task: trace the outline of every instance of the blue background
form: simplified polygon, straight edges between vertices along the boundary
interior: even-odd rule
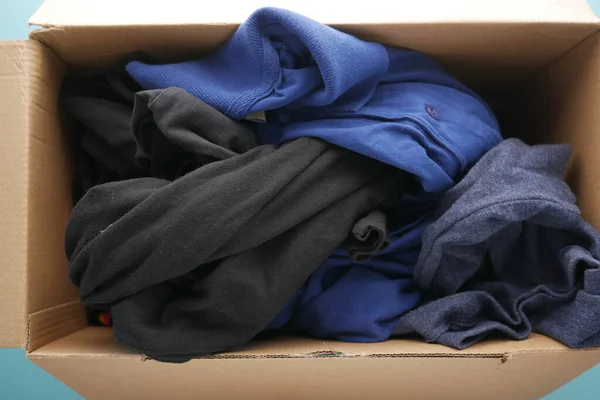
[[[33,399],[44,399],[51,398],[65,400],[83,399],[79,395],[25,358],[24,351],[19,349],[0,349],[0,399],[12,400]],[[0,40],[11,40],[26,39],[29,32],[27,21],[43,0],[0,0]],[[595,400],[600,399],[600,365],[599,365],[546,397],[542,400]],[[600,0],[588,0],[591,6],[600,17]]]

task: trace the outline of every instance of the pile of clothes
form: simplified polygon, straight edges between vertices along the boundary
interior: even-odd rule
[[[393,336],[418,335],[429,341],[463,349],[496,332],[520,340],[537,331],[575,348],[600,346],[600,244],[598,233],[580,215],[573,193],[561,178],[571,153],[567,145],[529,146],[517,139],[503,140],[494,114],[479,96],[447,73],[441,65],[425,54],[364,41],[297,14],[273,7],[255,11],[220,50],[196,60],[161,65],[143,54],[132,54],[103,74],[77,73],[66,78],[60,98],[64,109],[77,120],[81,135],[73,188],[74,206],[66,231],[65,246],[70,265],[70,278],[78,287],[81,301],[112,324],[116,341],[160,361],[177,362],[234,348],[267,331],[297,331],[319,338],[378,343]]]

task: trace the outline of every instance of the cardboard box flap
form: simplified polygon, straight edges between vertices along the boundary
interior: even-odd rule
[[[27,41],[16,41],[12,42],[0,42],[0,92],[2,96],[0,102],[0,131],[2,135],[2,145],[0,149],[0,183],[2,194],[0,198],[0,253],[0,347],[18,347],[24,345],[26,329],[26,287],[27,223],[28,147],[29,125],[28,119],[29,95],[27,78],[28,60],[31,52],[35,46]]]
[[[597,22],[598,20],[585,0],[506,0],[491,3],[479,0],[459,0],[455,1],[439,0],[404,0],[392,2],[385,0],[370,0],[367,8],[362,2],[277,0],[268,2],[258,0],[211,2],[209,7],[203,2],[191,2],[187,0],[154,1],[140,0],[97,0],[93,1],[67,0],[46,0],[30,20],[30,24],[46,27],[100,26],[109,25],[238,24],[242,22],[256,9],[268,5],[292,10],[327,24],[350,24],[404,22],[412,23],[487,21],[498,22],[569,22],[578,23]]]
[[[197,398],[199,393],[208,398],[244,398],[251,392],[255,398],[279,399],[284,392],[287,398],[301,399],[322,398],[325,391],[330,398],[359,399],[375,397],[379,399],[397,399],[400,387],[405,398],[445,398],[451,392],[454,398],[517,399],[539,398],[596,364],[600,353],[598,349],[579,351],[571,350],[551,339],[535,334],[525,341],[487,340],[462,351],[410,339],[400,339],[379,343],[345,343],[290,336],[280,336],[266,340],[256,340],[236,351],[193,360],[183,365],[155,362],[121,347],[113,340],[111,328],[89,327],[44,346],[28,354],[28,358],[70,386],[83,396],[92,399],[139,397],[150,399],[171,398],[174,392],[183,398]],[[120,382],[116,386],[105,382]]]
[[[27,357],[70,386],[86,399],[114,399],[137,398],[162,400],[176,393],[178,398],[236,399],[250,397],[264,399],[313,399],[330,398],[350,400],[376,399],[427,399],[450,398],[514,400],[537,399],[593,366],[598,360],[598,350],[583,351],[553,350],[550,344],[546,345],[535,336],[528,340],[514,343],[519,350],[499,354],[510,347],[500,345],[494,350],[477,345],[470,351],[446,353],[431,353],[442,346],[426,347],[413,340],[394,340],[386,344],[411,353],[406,355],[379,355],[372,352],[381,347],[376,344],[356,344],[372,355],[352,355],[345,357],[327,349],[337,349],[337,342],[296,339],[291,338],[277,346],[270,342],[253,342],[245,354],[235,353],[228,357],[193,360],[183,365],[155,362],[134,354],[122,352],[112,353],[110,349],[113,341],[109,329],[89,328],[38,349]],[[491,354],[475,354],[476,349],[495,352]],[[102,352],[97,346],[102,346],[109,352]]]

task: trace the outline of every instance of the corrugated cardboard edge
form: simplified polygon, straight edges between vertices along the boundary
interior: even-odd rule
[[[586,0],[505,0],[493,3],[479,0],[457,0],[453,1],[441,0],[399,0],[390,3],[386,0],[371,0],[367,8],[362,2],[274,0],[269,2],[254,0],[212,2],[208,8],[203,2],[191,2],[187,0],[170,0],[168,4],[162,1],[132,0],[46,0],[30,20],[30,24],[47,27],[59,27],[116,25],[229,24],[238,24],[245,20],[254,10],[267,5],[288,9],[328,24],[349,24],[403,22],[412,23],[455,22],[459,23],[470,22],[597,22],[598,18],[593,13]]]
[[[32,351],[46,344],[57,340],[81,329],[87,325],[84,308],[80,301],[77,300],[63,304],[41,311],[30,314],[28,320],[26,346],[28,351]],[[30,334],[35,331],[35,335]]]

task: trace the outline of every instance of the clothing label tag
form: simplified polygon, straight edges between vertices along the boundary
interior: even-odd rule
[[[266,115],[264,111],[258,111],[260,112],[255,112],[247,115],[244,119],[254,122],[259,123],[265,123],[266,121]]]

